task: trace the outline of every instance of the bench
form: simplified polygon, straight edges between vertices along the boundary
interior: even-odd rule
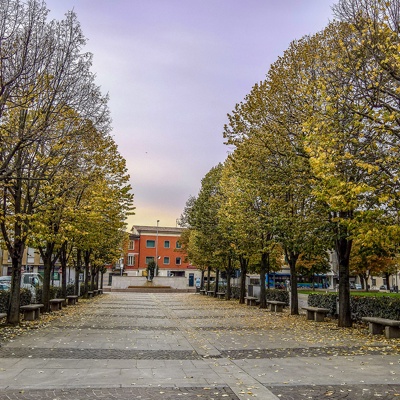
[[[0,313],[0,320],[7,317],[7,313]]]
[[[24,314],[24,320],[31,321],[36,320],[40,318],[40,309],[44,307],[44,305],[42,304],[31,304],[27,305],[21,306],[20,307],[21,312]]]
[[[224,299],[226,294],[225,292],[217,292],[217,297],[220,299]]]
[[[93,296],[97,296],[99,291],[97,290],[99,289],[94,289],[93,292]]]
[[[101,295],[103,294],[103,289],[98,289],[98,294]]]
[[[56,299],[51,299],[49,300],[50,308],[51,311],[57,311],[62,309],[62,306],[65,301],[65,299],[61,298],[54,298]]]
[[[330,310],[326,308],[310,307],[302,307],[307,313],[307,320],[313,320],[317,322],[323,322],[325,318],[325,317],[330,311]]]
[[[286,304],[285,302],[270,300],[269,301],[268,299],[267,304],[270,304],[272,313],[273,312],[283,312],[283,309]]]
[[[256,306],[259,301],[257,297],[250,296],[247,296],[244,298],[246,302],[247,307],[248,306]]]
[[[200,294],[202,295],[206,295],[206,292],[208,292],[204,289],[200,289]]]
[[[87,297],[90,298],[94,296],[94,295],[93,291],[88,291],[87,293]]]
[[[376,317],[362,317],[362,321],[369,323],[369,332],[373,335],[377,334],[381,334],[384,332],[386,339],[395,338],[400,338],[400,321],[396,320],[380,318]]]
[[[68,306],[69,305],[75,305],[78,301],[78,296],[76,295],[69,295],[67,296],[66,297]]]
[[[207,291],[207,295],[210,296],[214,296],[214,292],[212,289],[211,291]]]

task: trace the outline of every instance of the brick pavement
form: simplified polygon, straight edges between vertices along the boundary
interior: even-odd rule
[[[400,395],[400,340],[369,336],[365,327],[343,330],[337,329],[335,322],[317,323],[305,320],[305,316],[290,316],[286,312],[277,314],[255,308],[193,294],[111,293],[79,306],[79,313],[62,316],[47,327],[30,331],[0,347],[0,399],[50,399],[54,400],[87,399],[230,399],[365,399],[397,399]]]

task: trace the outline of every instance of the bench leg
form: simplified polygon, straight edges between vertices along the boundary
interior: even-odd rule
[[[276,304],[275,307],[275,312],[283,312],[283,306],[279,304]]]
[[[372,335],[381,334],[382,334],[384,330],[384,326],[380,325],[382,324],[378,324],[370,322],[369,323],[369,331]]]
[[[50,310],[53,311],[58,311],[59,309],[59,305],[56,303],[50,303]]]
[[[35,310],[30,310],[28,311],[24,311],[24,320],[29,321],[31,321],[35,320]]]
[[[307,320],[314,320],[314,312],[309,310],[306,310],[307,316]]]
[[[40,310],[39,308],[35,310],[34,311],[34,318],[36,319],[40,319]]]
[[[325,314],[323,313],[316,312],[314,313],[315,317],[315,321],[318,322],[323,322],[325,318]]]
[[[396,338],[400,338],[400,328],[398,327],[386,326],[385,329],[385,336],[387,339]]]

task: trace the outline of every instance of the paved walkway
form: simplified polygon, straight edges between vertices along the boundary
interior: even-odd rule
[[[317,399],[325,398],[338,399],[397,399],[400,394],[400,340],[369,336],[365,327],[338,329],[335,322],[317,323],[305,320],[305,316],[291,316],[286,312],[277,314],[256,308],[194,294],[114,293],[105,295],[77,306],[75,310],[51,322],[47,327],[29,331],[0,347],[0,399],[49,399],[53,400],[88,399],[190,399]]]

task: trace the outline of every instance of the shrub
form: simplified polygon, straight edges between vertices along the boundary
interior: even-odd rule
[[[75,293],[74,294],[75,289],[75,285],[73,284],[68,284],[66,287],[66,296],[70,295],[74,295]]]
[[[0,292],[0,312],[7,312],[8,308],[10,294],[10,290],[3,290],[1,291]],[[26,305],[31,303],[32,295],[29,289],[23,288],[21,288],[20,293],[20,305]]]
[[[266,289],[266,296],[267,300],[279,301],[284,302],[287,304],[289,304],[289,292],[285,290],[277,289]]]
[[[61,287],[50,286],[49,290],[50,294],[50,299],[56,298],[60,298],[61,296]],[[43,289],[42,287],[38,287],[36,290],[36,302],[39,303],[43,303],[42,299]]]
[[[352,318],[355,320],[361,320],[362,317],[371,316],[391,319],[400,320],[400,298],[395,298],[387,296],[377,297],[355,296],[351,296],[351,306]]]
[[[369,316],[400,320],[400,298],[396,298],[388,296],[377,297],[357,296],[351,296],[350,300],[350,304],[352,319],[356,321],[361,321],[362,317],[365,317]],[[330,311],[329,315],[333,316],[337,315],[336,306],[338,295],[336,294],[310,294],[308,297],[308,305],[318,307],[328,308]]]
[[[240,287],[238,286],[231,286],[231,298],[235,299],[239,299],[240,297]]]
[[[9,300],[9,296],[10,294],[9,290],[1,290],[0,293],[0,312],[7,312]]]
[[[313,293],[308,295],[308,305],[311,306],[315,307],[326,308],[330,310],[328,315],[334,318],[337,314],[337,303],[338,297],[337,293]]]

